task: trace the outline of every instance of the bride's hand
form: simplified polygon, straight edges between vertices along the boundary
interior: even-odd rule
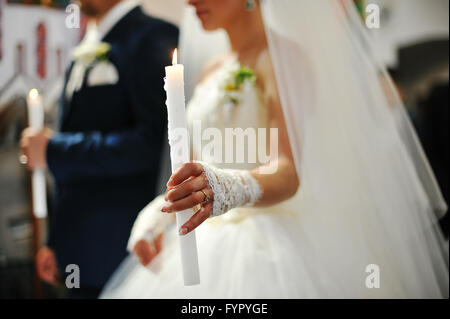
[[[146,266],[161,252],[163,244],[163,233],[175,220],[172,215],[164,214],[160,212],[161,208],[165,203],[163,195],[157,197],[140,212],[133,226],[127,246],[128,251],[136,254],[142,264]]]
[[[185,235],[194,229],[206,220],[211,215],[213,208],[214,193],[210,187],[204,173],[202,164],[194,162],[185,163],[185,164],[171,176],[167,184],[168,191],[165,197],[167,203],[162,207],[161,211],[167,213],[179,212],[200,205],[200,209],[182,226],[179,231],[181,235]]]
[[[135,245],[133,250],[139,259],[140,263],[144,266],[146,266],[160,253],[162,249],[163,233],[159,234],[151,243],[144,239],[139,240]]]

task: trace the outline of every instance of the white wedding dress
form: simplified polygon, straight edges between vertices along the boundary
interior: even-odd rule
[[[307,267],[299,249],[302,244],[301,235],[298,231],[298,222],[302,215],[298,214],[301,192],[296,197],[269,208],[236,208],[223,215],[209,219],[196,229],[201,285],[187,287],[183,286],[177,230],[173,227],[166,231],[162,251],[148,268],[141,266],[135,256],[129,256],[123,263],[112,278],[102,294],[101,298],[280,298],[318,296],[308,275]],[[225,137],[224,128],[265,128],[267,124],[267,110],[259,88],[246,82],[241,93],[240,103],[235,105],[226,102],[224,85],[234,71],[239,70],[239,63],[234,59],[229,59],[223,66],[197,87],[187,109],[188,126],[192,129],[193,120],[201,120],[202,129],[210,127],[219,128]],[[214,164],[220,168],[253,169],[260,164]],[[164,201],[160,195],[145,209],[154,209],[156,214]],[[192,142],[194,155],[200,153]],[[213,162],[206,157],[203,153],[202,161]]]
[[[148,267],[142,266],[132,254],[120,266],[103,291],[101,298],[367,298],[390,297],[440,297],[439,278],[434,278],[431,272],[432,262],[418,252],[414,252],[414,244],[406,236],[391,245],[383,237],[382,232],[372,234],[371,218],[356,218],[358,212],[339,212],[318,216],[308,206],[308,185],[302,185],[296,195],[290,199],[267,208],[236,208],[221,216],[208,219],[196,229],[200,271],[201,285],[183,287],[177,232],[174,226],[166,231],[162,251]],[[246,82],[238,104],[227,103],[224,83],[239,66],[237,59],[231,59],[197,87],[187,109],[188,123],[191,128],[194,120],[201,120],[202,128],[214,127],[221,130],[223,137],[225,128],[258,128],[267,127],[267,112],[262,93],[259,88]],[[366,286],[366,266],[376,263],[380,269],[380,287],[371,289]],[[151,210],[157,215],[164,200],[160,196],[147,206],[146,211]],[[222,168],[251,169],[259,164],[215,164]],[[402,227],[401,217],[393,217],[392,222]],[[213,162],[204,153],[202,161]],[[194,154],[200,154],[194,145]]]

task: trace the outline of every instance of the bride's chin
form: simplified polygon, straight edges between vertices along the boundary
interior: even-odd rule
[[[206,31],[212,31],[217,30],[215,28],[211,28],[207,26],[203,26],[203,29]]]
[[[214,31],[220,29],[219,27],[214,27],[207,24],[203,24],[202,22],[202,26],[205,31]]]
[[[213,31],[219,29],[218,27],[213,25],[206,20],[207,19],[201,19],[200,17],[200,21],[202,25],[202,28],[206,31]]]

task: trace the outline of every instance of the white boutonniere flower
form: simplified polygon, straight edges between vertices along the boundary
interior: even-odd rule
[[[85,65],[89,65],[95,61],[108,61],[108,55],[107,55],[111,48],[110,44],[103,42],[92,43],[86,42],[88,43],[83,43],[76,47],[73,52],[74,60],[77,62],[81,62]]]
[[[72,95],[72,93],[81,89],[83,83],[84,75],[88,68],[92,67],[87,79],[87,85],[89,86],[115,84],[118,80],[118,73],[114,65],[109,62],[108,58],[108,54],[111,48],[110,44],[105,42],[91,41],[84,41],[73,50],[74,65],[66,90],[66,94],[68,97]]]

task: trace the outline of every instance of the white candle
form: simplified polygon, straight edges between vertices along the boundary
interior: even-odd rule
[[[176,171],[182,164],[190,160],[189,151],[189,134],[186,126],[185,107],[184,84],[184,66],[181,64],[177,64],[177,53],[175,48],[173,60],[173,65],[165,68],[166,73],[165,84],[167,99],[166,103],[168,112],[168,135],[169,139],[172,173]],[[192,231],[185,235],[178,235],[180,248],[184,285],[195,285],[200,283],[197,249],[195,231]],[[194,213],[192,208],[184,211],[176,213],[177,225],[177,232],[184,223],[189,220]]]
[[[45,218],[47,215],[46,192],[45,172],[42,168],[38,168],[33,170],[32,175],[32,194],[33,212],[36,218]],[[29,93],[27,100],[28,111],[29,127],[31,127],[40,130],[44,127],[44,110],[41,97],[40,97],[37,89],[32,89]]]

